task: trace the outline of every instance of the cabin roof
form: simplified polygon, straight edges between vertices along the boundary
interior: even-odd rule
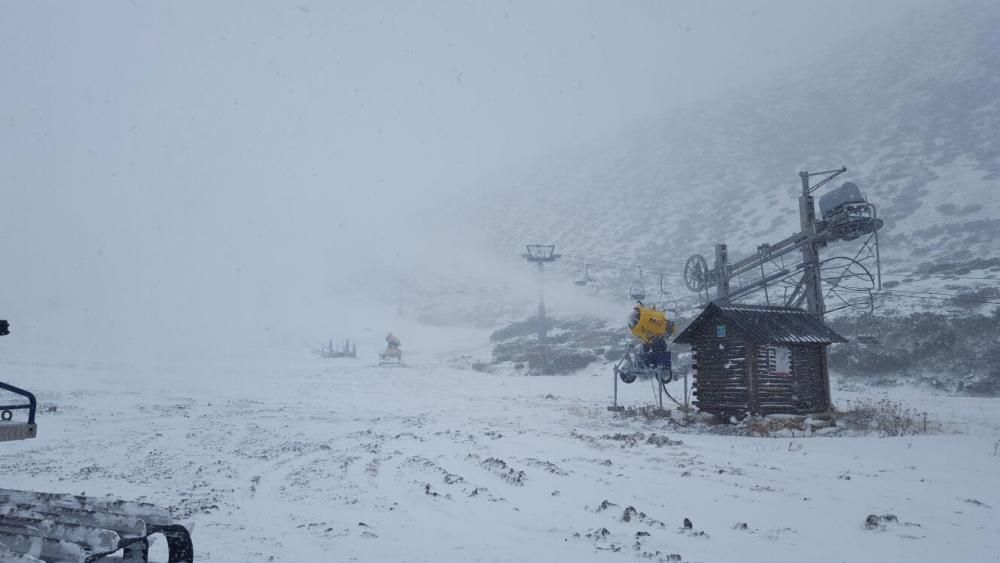
[[[720,319],[732,324],[751,336],[757,342],[772,344],[829,344],[837,342],[846,342],[845,338],[836,333],[820,320],[802,309],[759,305],[731,304],[721,304],[710,303],[688,327],[678,335],[674,342],[690,345],[695,339],[696,334],[707,324]]]

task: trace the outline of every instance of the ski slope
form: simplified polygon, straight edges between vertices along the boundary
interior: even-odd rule
[[[1000,457],[994,449],[1000,434],[999,400],[933,395],[910,389],[892,389],[890,396],[929,413],[946,431],[936,435],[899,438],[857,437],[753,438],[690,433],[661,420],[617,419],[606,410],[612,388],[607,369],[596,365],[572,377],[526,377],[479,373],[464,366],[488,352],[486,331],[427,328],[421,350],[404,347],[409,368],[384,369],[364,360],[329,360],[294,352],[262,362],[244,360],[151,371],[106,365],[6,363],[4,379],[32,387],[40,398],[39,439],[5,445],[0,467],[4,487],[149,499],[169,507],[193,528],[198,561],[725,561],[1000,560]],[[625,404],[650,403],[648,386],[621,387]],[[863,526],[868,515],[894,514],[899,520],[870,531]],[[839,404],[877,391],[836,389]]]

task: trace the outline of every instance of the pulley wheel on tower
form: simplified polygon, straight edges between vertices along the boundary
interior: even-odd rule
[[[704,290],[708,284],[709,271],[706,259],[702,255],[691,255],[685,264],[684,269],[683,276],[686,287],[693,292],[699,292]]]

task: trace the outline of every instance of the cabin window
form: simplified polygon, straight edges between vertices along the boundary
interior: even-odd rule
[[[791,361],[792,357],[790,348],[782,346],[769,346],[768,351],[769,374],[777,376],[786,377],[791,376]]]
[[[727,326],[724,324],[719,324],[721,325],[716,325],[716,336],[721,338],[727,336]]]

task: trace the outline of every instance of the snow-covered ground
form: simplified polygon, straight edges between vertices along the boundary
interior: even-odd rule
[[[36,441],[3,444],[0,471],[3,487],[146,499],[167,506],[193,526],[198,560],[205,561],[736,561],[1000,561],[1000,400],[936,395],[912,389],[876,389],[836,384],[837,403],[881,393],[929,413],[946,431],[933,435],[895,438],[859,437],[754,438],[679,432],[665,420],[619,419],[607,411],[612,384],[607,370],[590,369],[571,377],[529,377],[485,374],[467,369],[470,359],[488,356],[487,331],[437,328],[402,336],[408,368],[378,368],[368,348],[355,360],[329,360],[298,353],[261,362],[250,360],[155,369],[95,364],[6,363],[3,379],[35,390],[43,407]],[[621,387],[624,404],[648,404],[653,396],[647,385]],[[897,516],[873,529],[864,527],[868,514]]]

